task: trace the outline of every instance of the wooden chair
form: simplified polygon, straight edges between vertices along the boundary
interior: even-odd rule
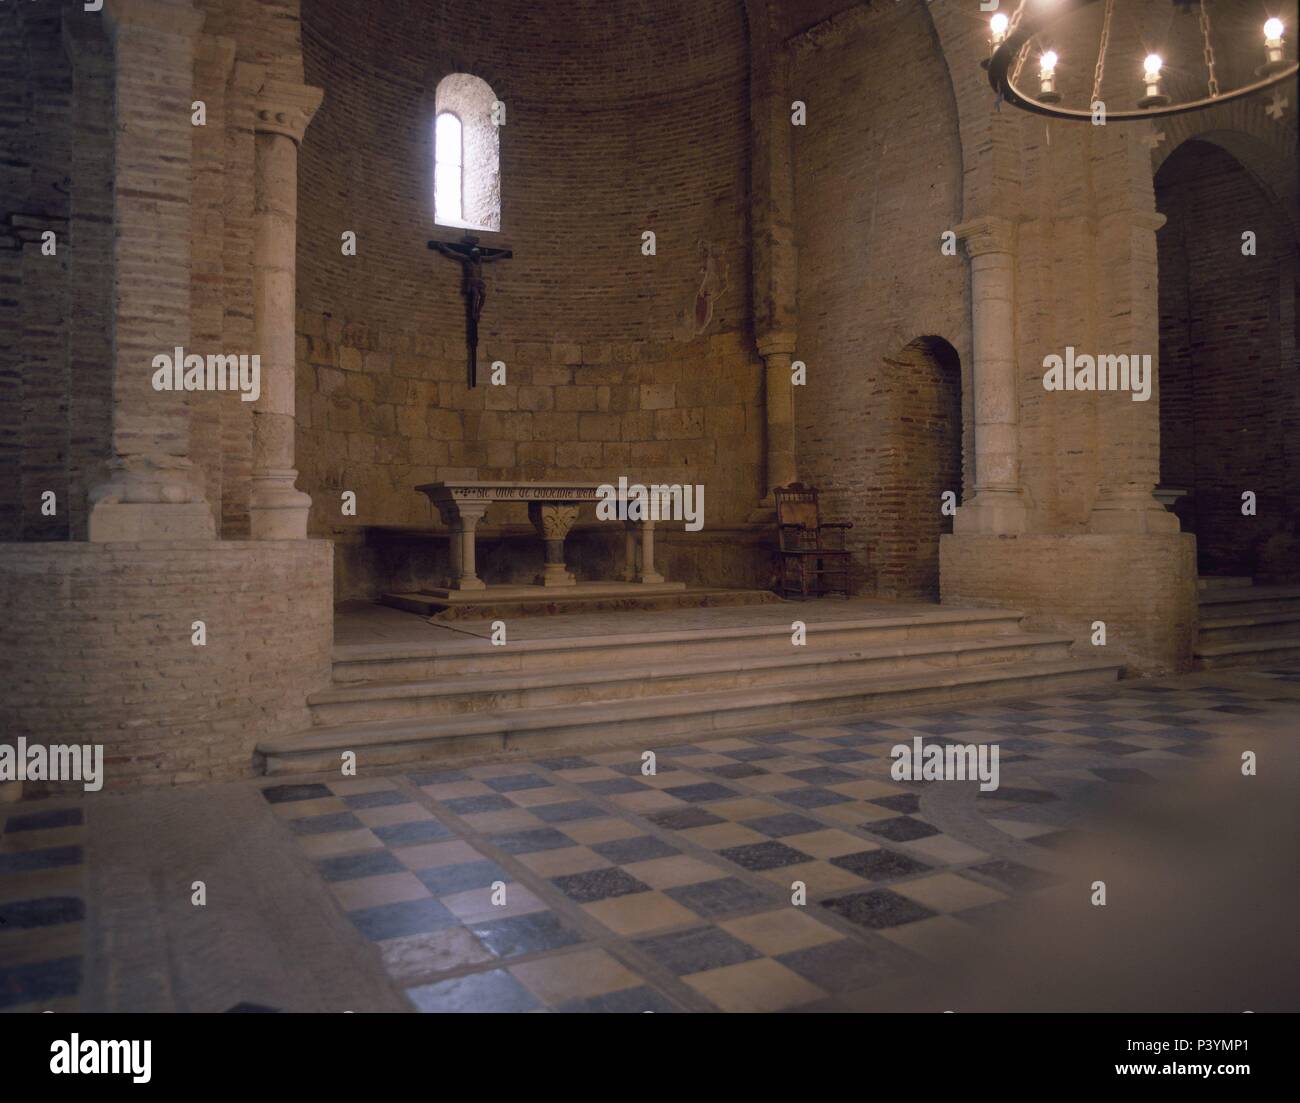
[[[817,489],[794,483],[772,491],[776,503],[779,545],[778,549],[779,563],[778,585],[782,598],[797,594],[801,600],[834,592],[848,598],[849,551],[845,547],[845,532],[854,526],[849,522],[820,522]]]

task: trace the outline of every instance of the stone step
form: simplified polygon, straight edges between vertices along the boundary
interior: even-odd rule
[[[791,623],[802,618],[798,603],[792,603],[788,620],[736,627],[650,632],[603,632],[577,637],[514,640],[504,647],[493,647],[488,636],[465,633],[427,643],[369,643],[334,647],[333,682],[425,681],[456,674],[562,671],[603,666],[613,661],[645,665],[712,658],[786,655],[791,649]],[[1022,612],[1002,609],[936,609],[920,614],[807,620],[807,653],[836,653],[856,648],[945,639],[971,639],[1019,633]]]
[[[1097,658],[1030,663],[999,663],[914,674],[648,697],[545,708],[522,709],[437,718],[315,728],[257,744],[265,773],[272,775],[338,770],[341,752],[355,751],[359,765],[372,766],[452,759],[514,751],[536,752],[562,748],[650,745],[659,740],[797,723],[944,702],[1072,692],[1116,680],[1121,665]]]
[[[1203,645],[1198,642],[1194,654],[1194,665],[1196,669],[1214,669],[1295,661],[1300,658],[1300,636],[1283,636],[1274,638],[1261,638],[1214,645]]]
[[[1228,588],[1247,588],[1253,586],[1253,579],[1249,576],[1200,576],[1198,580],[1198,589],[1202,591],[1209,590],[1216,590]]]
[[[1234,616],[1265,615],[1300,610],[1300,586],[1255,586],[1248,588],[1230,588],[1203,590],[1198,594],[1200,615],[1203,620]]]
[[[1213,646],[1233,642],[1253,640],[1265,640],[1280,637],[1300,637],[1300,601],[1295,607],[1273,612],[1202,619],[1199,626],[1198,647]]]
[[[970,640],[958,639],[909,642],[829,653],[791,646],[787,634],[783,654],[730,656],[657,663],[629,662],[614,648],[599,665],[551,671],[472,674],[404,682],[342,683],[308,697],[315,724],[325,725],[545,707],[652,696],[875,677],[986,664],[1059,660],[1069,658],[1072,639],[1067,636],[1020,634]]]

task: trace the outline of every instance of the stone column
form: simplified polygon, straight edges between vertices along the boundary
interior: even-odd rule
[[[655,570],[654,555],[654,536],[655,522],[651,520],[640,521],[641,533],[641,546],[642,552],[639,582],[645,584],[656,584],[665,582],[664,576]]]
[[[793,390],[791,380],[791,369],[795,340],[793,333],[771,335],[760,342],[759,351],[765,362],[766,464],[765,475],[767,495],[770,500],[773,489],[797,482],[795,443]]]
[[[254,268],[254,308],[255,348],[261,362],[261,394],[253,408],[253,446],[250,503],[250,533],[253,539],[305,539],[311,497],[295,488],[295,349],[297,174],[298,146],[323,97],[323,89],[275,80],[263,84],[256,102]],[[471,539],[470,572],[473,576]]]
[[[1098,434],[1098,446],[1104,456],[1099,468],[1100,489],[1089,518],[1089,531],[1096,533],[1146,533],[1179,531],[1179,519],[1153,496],[1159,480],[1159,403],[1157,385],[1159,330],[1156,231],[1166,222],[1165,216],[1154,211],[1118,211],[1100,218],[1097,237],[1099,254],[1107,259],[1107,276],[1099,308],[1108,322],[1103,332],[1104,352],[1151,357],[1150,399],[1134,402],[1131,394],[1122,391],[1099,395],[1102,432]]]
[[[114,96],[113,305],[113,365],[112,452],[107,479],[91,489],[88,534],[91,541],[212,539],[216,530],[189,458],[189,409],[184,392],[153,390],[154,358],[190,346],[192,128],[189,107],[192,97],[194,40],[205,17],[185,0],[106,0],[103,14],[113,43]]]
[[[579,515],[579,505],[571,503],[552,503],[530,502],[528,508],[529,518],[545,542],[545,565],[542,574],[535,579],[535,584],[547,587],[576,586],[576,578],[567,568],[564,552],[565,539]]]
[[[486,512],[489,502],[459,500],[453,503],[436,503],[444,523],[451,529],[449,544],[450,566],[449,589],[466,590],[482,590],[487,587],[476,575],[476,527]]]
[[[1015,336],[1015,224],[996,217],[983,217],[956,227],[970,258],[973,342],[974,474],[972,499],[960,506],[954,519],[954,532],[961,534],[1012,534],[1026,531],[1026,514],[1019,474],[1018,387]]]
[[[637,521],[624,521],[625,552],[623,570],[621,574],[621,579],[626,582],[634,582],[637,578],[636,552],[637,540]]]

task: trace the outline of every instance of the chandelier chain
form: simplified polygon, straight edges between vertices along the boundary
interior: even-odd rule
[[[1210,20],[1205,0],[1200,0],[1199,9],[1199,19],[1204,45],[1204,58],[1208,73],[1208,89],[1210,98],[1216,98],[1220,95],[1220,91],[1215,69],[1215,57],[1210,34]]]
[[[1099,101],[1101,85],[1104,75],[1104,67],[1115,4],[1115,0],[1107,0],[1105,6],[1091,98],[1091,104]]]
[[[1013,86],[1017,83],[1030,50],[1030,42],[1028,40],[1018,53],[1014,69],[1011,76],[1011,82]],[[1028,0],[1022,0],[1009,21],[1008,33],[1012,33],[1018,27]]]

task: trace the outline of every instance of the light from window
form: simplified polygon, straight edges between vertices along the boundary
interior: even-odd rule
[[[450,225],[463,225],[462,181],[463,177],[463,133],[461,120],[449,111],[437,114],[435,126],[435,219],[438,223]]]

